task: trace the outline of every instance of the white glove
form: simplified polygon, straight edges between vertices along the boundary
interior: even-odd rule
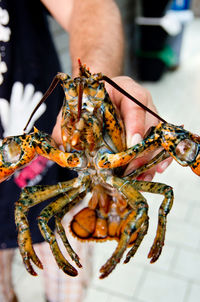
[[[24,87],[21,82],[15,82],[12,88],[10,103],[5,99],[0,99],[0,116],[3,128],[4,128],[4,134],[3,132],[4,137],[8,136],[19,135],[23,134],[23,130],[30,116],[34,109],[41,99],[43,95],[41,92],[37,91],[35,93],[35,89],[32,84],[28,84]],[[43,103],[38,109],[35,113],[29,125],[28,124],[27,133],[32,128],[36,120],[45,112],[46,108],[46,104]]]

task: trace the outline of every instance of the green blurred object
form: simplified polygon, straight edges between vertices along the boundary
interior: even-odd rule
[[[177,56],[174,52],[170,46],[166,45],[162,50],[158,51],[142,51],[142,50],[137,52],[138,57],[147,58],[153,58],[160,59],[168,68],[172,67],[176,64],[177,60]]]

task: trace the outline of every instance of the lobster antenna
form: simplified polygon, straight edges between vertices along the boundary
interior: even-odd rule
[[[53,78],[53,80],[50,85],[46,92],[44,94],[42,98],[38,104],[37,104],[30,117],[29,118],[29,119],[24,129],[22,130],[25,132],[33,116],[42,103],[43,103],[52,92],[55,88],[59,82],[60,80],[57,75]]]
[[[78,86],[78,112],[77,119],[79,122],[81,115],[82,104],[83,92],[83,87],[84,89],[83,84],[81,81]]]
[[[143,109],[147,111],[160,120],[165,123],[168,123],[156,113],[144,105],[142,103],[132,96],[117,84],[109,78],[107,76],[103,75],[102,78],[102,80],[104,80],[111,85],[120,92],[127,97],[132,101],[136,103],[139,106],[143,108]]]

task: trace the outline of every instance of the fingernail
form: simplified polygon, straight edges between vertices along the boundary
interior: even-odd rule
[[[59,145],[59,149],[64,152],[65,152],[64,146],[63,145]]]
[[[151,174],[147,174],[144,178],[144,181],[152,181],[153,178]]]
[[[169,162],[167,161],[160,164],[160,170],[159,168],[160,172],[162,172],[169,166]]]
[[[127,147],[129,148],[133,146],[142,141],[142,136],[138,133],[136,133],[132,136],[128,136],[127,139]]]
[[[132,166],[130,167],[129,167],[125,170],[124,175],[128,176],[126,175],[128,175],[135,170],[133,166]]]

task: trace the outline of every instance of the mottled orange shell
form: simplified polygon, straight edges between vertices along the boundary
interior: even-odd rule
[[[73,235],[79,239],[84,240],[106,241],[107,240],[116,240],[118,241],[121,235],[124,231],[125,227],[129,221],[135,213],[134,210],[126,219],[120,218],[118,223],[115,221],[109,223],[108,218],[101,218],[97,217],[96,210],[91,209],[87,207],[85,207],[74,216],[70,226],[71,231]],[[136,239],[138,235],[138,231],[132,235],[129,245],[133,243]]]

